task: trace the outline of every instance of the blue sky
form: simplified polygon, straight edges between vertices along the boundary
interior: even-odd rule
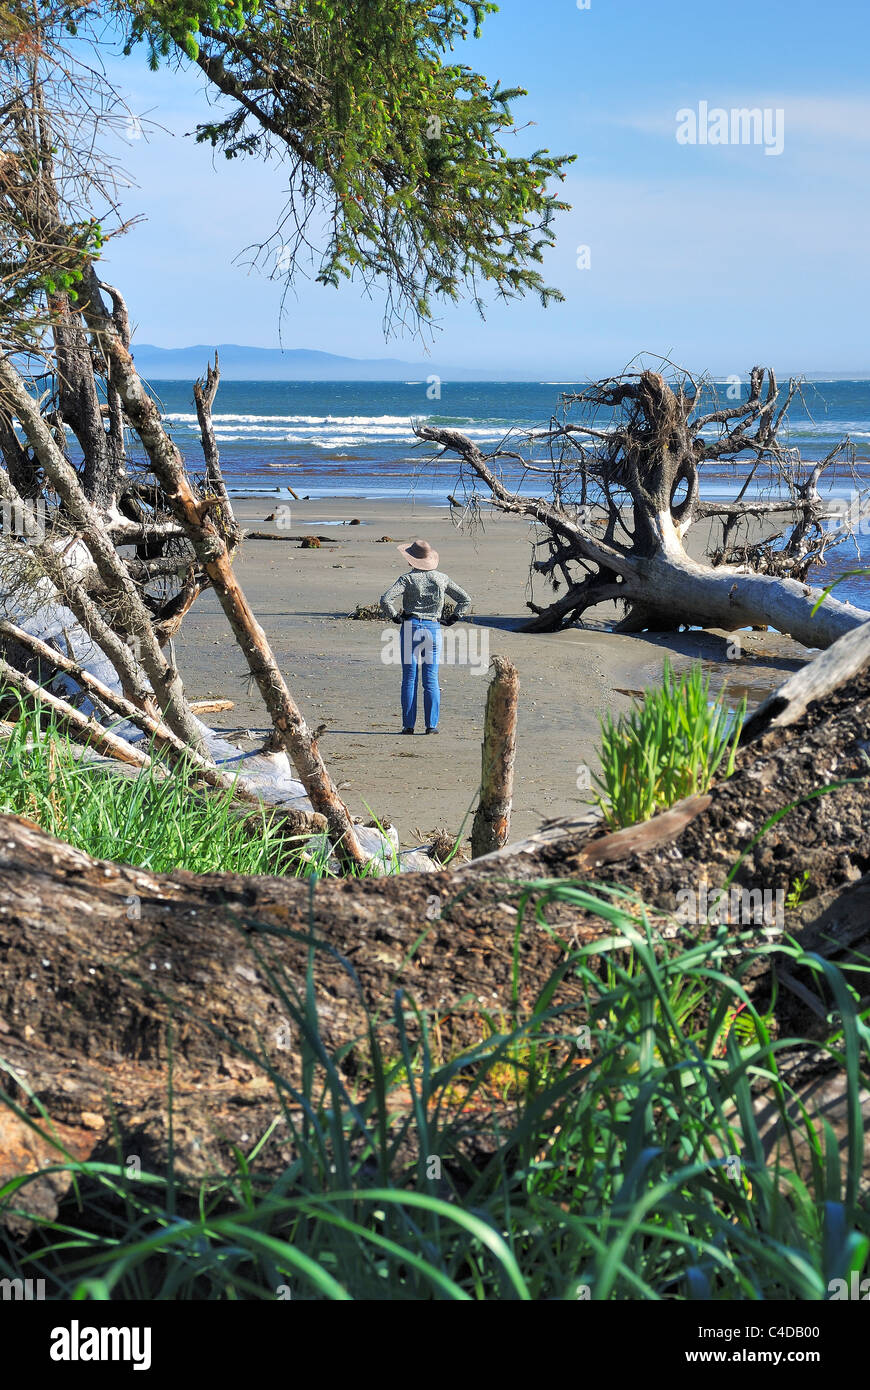
[[[572,208],[557,223],[558,243],[544,269],[567,301],[543,311],[536,300],[491,305],[484,323],[469,304],[443,307],[431,353],[434,362],[557,379],[618,371],[638,352],[664,354],[696,371],[744,375],[757,360],[788,371],[870,373],[868,243],[870,215],[870,90],[866,77],[870,16],[866,0],[821,5],[803,0],[732,0],[727,6],[688,0],[592,0],[581,10],[573,0],[505,0],[462,57],[489,76],[530,91],[514,112],[518,123],[535,122],[516,138],[518,149],[537,147],[579,155],[562,189]],[[122,152],[131,181],[124,211],[148,219],[109,247],[107,275],[125,289],[139,340],[169,347],[215,342],[276,346],[304,347],[362,357],[396,356],[420,362],[425,353],[414,337],[383,339],[381,296],[367,300],[353,285],[336,291],[300,281],[279,323],[281,286],[233,261],[244,247],[272,232],[284,202],[280,166],[224,160],[185,137],[206,109],[200,78],[191,72],[148,72],[143,53],[109,66],[132,108],[160,124]],[[768,155],[760,144],[678,144],[676,113],[705,101],[712,108],[756,107],[782,111],[783,153]],[[588,247],[589,269],[577,268],[579,247]]]

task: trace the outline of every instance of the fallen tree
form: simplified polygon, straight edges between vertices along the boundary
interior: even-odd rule
[[[7,1097],[31,1110],[37,1099],[75,1151],[111,1162],[131,1153],[162,1166],[168,1154],[167,1067],[172,1053],[174,1150],[178,1172],[203,1173],[231,1164],[233,1146],[265,1133],[282,1110],[263,1064],[296,1086],[303,1063],[301,1036],[287,1017],[287,1000],[302,995],[311,951],[322,1045],[338,1055],[347,1082],[365,1073],[368,1015],[382,1013],[398,987],[437,1021],[448,1054],[481,1041],[482,1015],[527,1014],[572,946],[612,941],[613,928],[597,914],[546,899],[546,880],[566,878],[616,885],[642,899],[656,934],[694,939],[717,931],[716,922],[679,918],[684,895],[716,894],[738,862],[732,885],[743,895],[733,930],[769,941],[743,985],[778,1036],[806,1040],[788,1053],[794,1089],[836,1109],[828,1083],[831,998],[820,972],[782,967],[775,947],[779,935],[792,934],[821,960],[852,964],[870,952],[870,808],[866,730],[870,721],[870,626],[823,657],[809,707],[785,694],[750,726],[732,779],[644,824],[608,836],[559,824],[517,845],[441,873],[347,883],[178,873],[169,876],[92,860],[17,818],[0,819],[0,1028]],[[259,1156],[267,1171],[283,1169],[290,1151],[280,1124]],[[0,1180],[22,1161],[19,1132],[5,1149],[0,1134]],[[552,1002],[577,1006],[579,989],[568,971],[559,982]],[[782,917],[774,922],[753,900],[756,893],[782,894]],[[527,909],[518,933],[518,910],[529,893],[541,906],[541,922]],[[743,948],[725,941],[725,969],[738,969]],[[854,974],[850,982],[867,998],[867,986]],[[520,994],[512,1003],[516,962]],[[406,1010],[409,1032],[419,1026]]]
[[[808,570],[855,533],[855,510],[846,516],[825,503],[817,488],[822,472],[851,459],[849,445],[838,446],[824,460],[808,466],[781,442],[789,407],[801,388],[794,380],[782,396],[773,371],[753,368],[746,398],[731,406],[719,406],[712,385],[681,376],[673,383],[649,370],[595,383],[581,393],[563,396],[563,415],[540,432],[509,438],[488,456],[459,430],[420,424],[414,430],[419,439],[436,443],[461,459],[461,473],[452,504],[477,509],[485,495],[498,510],[531,518],[545,533],[535,544],[546,556],[532,559],[532,575],[545,578],[562,596],[545,606],[528,602],[536,617],[524,625],[526,631],[554,631],[578,622],[589,609],[607,601],[626,605],[616,631],[670,630],[687,624],[735,629],[770,624],[808,647],[825,647],[870,617],[870,613],[829,597],[814,615],[821,592],[805,583]],[[703,465],[746,463],[747,474],[732,502],[703,503],[700,486]],[[683,543],[691,525],[705,518],[721,522],[721,544],[711,547],[707,564],[690,557]],[[502,460],[509,461],[524,483],[543,474],[550,482],[550,496],[530,496],[504,483]],[[753,535],[749,523],[790,518],[788,534]],[[749,494],[751,484],[761,481],[777,495]],[[548,451],[550,462],[532,462],[528,450]],[[824,522],[833,517],[838,523],[826,530]],[[859,496],[859,515],[867,498]]]

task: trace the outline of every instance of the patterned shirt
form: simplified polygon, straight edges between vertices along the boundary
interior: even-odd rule
[[[380,600],[382,610],[391,620],[401,615],[428,620],[440,621],[446,595],[456,603],[456,617],[461,617],[471,610],[471,598],[461,587],[451,581],[446,574],[438,570],[423,571],[412,570],[400,576]]]

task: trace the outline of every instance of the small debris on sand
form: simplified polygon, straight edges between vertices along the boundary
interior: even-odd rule
[[[379,620],[384,621],[384,616],[379,604],[374,602],[374,604],[358,605],[352,614],[347,615],[352,619],[357,620]]]
[[[428,852],[433,859],[443,864],[452,856],[456,859],[463,859],[467,857],[460,850],[456,852],[456,837],[445,830],[437,830],[433,835],[427,847]]]

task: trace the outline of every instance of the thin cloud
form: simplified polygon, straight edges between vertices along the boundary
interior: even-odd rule
[[[649,134],[673,137],[677,109],[697,107],[698,100],[706,100],[711,108],[720,107],[730,110],[738,108],[782,109],[785,114],[785,127],[788,135],[797,135],[862,144],[870,144],[870,99],[862,97],[811,97],[783,94],[728,95],[706,88],[693,94],[683,92],[673,101],[671,111],[667,108],[624,115],[603,115],[601,119],[607,123]]]

